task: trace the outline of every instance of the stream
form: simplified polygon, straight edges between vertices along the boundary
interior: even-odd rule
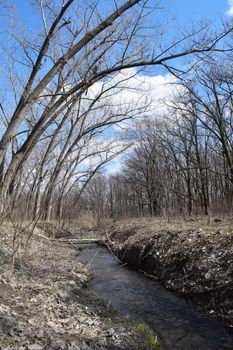
[[[157,282],[147,277],[142,273],[133,270],[125,266],[121,266],[112,254],[104,247],[94,244],[83,244],[79,246],[81,261],[89,264],[95,273],[94,279],[92,280],[91,287],[97,294],[107,302],[118,309],[115,318],[128,318],[130,322],[147,324],[158,336],[164,349],[173,350],[210,350],[233,349],[233,329],[225,327],[219,322],[209,319],[184,299],[168,291]]]

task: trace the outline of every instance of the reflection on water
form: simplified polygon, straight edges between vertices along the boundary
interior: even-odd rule
[[[183,299],[166,290],[158,283],[146,277],[140,273],[121,266],[106,248],[93,244],[89,244],[80,246],[80,260],[90,264],[95,273],[95,277],[92,282],[92,287],[101,298],[118,308],[117,317],[127,317],[132,321],[145,323],[157,333],[165,349],[172,350],[208,350],[233,349],[233,330],[223,327],[220,323],[210,320],[199,312]]]

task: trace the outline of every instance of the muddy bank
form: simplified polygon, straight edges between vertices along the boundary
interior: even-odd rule
[[[113,321],[111,315],[113,310],[105,305],[88,287],[92,274],[89,269],[79,262],[76,247],[44,238],[35,236],[31,242],[30,255],[17,261],[14,273],[10,273],[11,266],[9,253],[10,235],[10,228],[7,236],[1,229],[0,265],[0,350],[7,350],[92,350],[96,349],[109,350],[132,349],[149,350],[148,339],[148,334],[137,333],[130,324],[124,321]]]
[[[193,302],[197,304],[213,318],[220,319],[227,325],[233,326],[233,233],[216,231],[210,232],[205,232],[201,230],[195,230],[169,231],[165,230],[159,231],[158,228],[154,228],[138,225],[116,224],[109,226],[106,230],[107,240],[110,247],[122,262],[126,262],[137,269],[142,270],[158,279],[165,287],[186,297]]]

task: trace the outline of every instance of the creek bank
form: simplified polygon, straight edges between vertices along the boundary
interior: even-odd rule
[[[233,233],[229,232],[204,232],[200,229],[183,231],[160,230],[143,225],[127,224],[114,224],[107,227],[105,231],[107,242],[110,248],[121,261],[156,278],[168,289],[186,297],[191,301],[197,304],[213,318],[222,320],[227,325],[233,326]]]
[[[78,260],[76,247],[42,237],[44,232],[32,239],[30,247],[30,253],[27,259],[22,258],[16,262],[16,267],[14,273],[10,275],[10,257],[9,252],[10,228],[7,236],[1,229],[0,261],[1,265],[0,276],[0,350],[90,350],[118,350],[123,349],[136,350],[148,350],[152,348],[148,345],[148,335],[136,332],[132,326],[125,321],[113,321],[111,316],[112,310],[107,307],[88,287],[89,282],[93,276],[89,269]]]

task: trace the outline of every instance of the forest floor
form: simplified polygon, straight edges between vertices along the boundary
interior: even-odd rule
[[[28,256],[22,255],[20,259],[16,260],[14,272],[11,271],[10,249],[12,237],[12,225],[2,225],[0,232],[1,247],[0,245],[0,349],[5,350],[93,350],[97,349],[112,350],[129,349],[148,350],[152,348],[148,342],[149,331],[138,332],[135,327],[123,320],[113,320],[113,310],[105,305],[88,286],[89,281],[93,277],[93,273],[78,260],[78,251],[74,246],[51,240],[46,237],[41,225],[36,229],[36,233],[32,239]],[[62,233],[51,225],[46,225],[48,236],[52,232],[53,236],[70,237],[69,231],[64,230]]]
[[[196,219],[190,218],[186,220],[175,219],[168,222],[164,220],[152,219],[123,220],[107,226],[102,234],[106,235],[109,246],[121,261],[156,278],[168,289],[186,297],[208,313],[210,317],[222,320],[226,324],[233,327],[233,221],[230,217],[215,217],[209,222],[208,218],[202,218]]]

